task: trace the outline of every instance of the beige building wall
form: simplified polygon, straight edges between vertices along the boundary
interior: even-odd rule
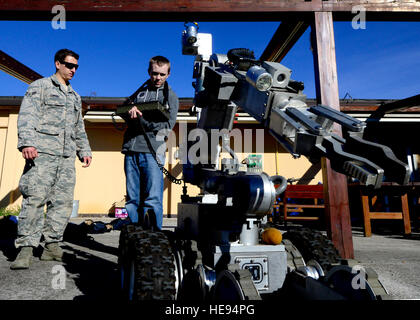
[[[3,167],[5,150],[4,149],[6,142],[7,133],[9,117],[9,112],[7,111],[0,111],[0,148],[1,146],[0,153],[0,169],[4,168]],[[0,172],[0,182],[1,180],[2,169]]]
[[[17,148],[17,111],[13,109],[5,110],[0,110],[0,153],[1,174],[0,179],[0,207],[15,206],[20,205],[20,193],[18,189],[19,178],[23,170],[24,160]]]
[[[124,199],[125,191],[125,180],[123,162],[123,155],[120,151],[121,149],[122,133],[109,124],[93,126],[86,122],[86,130],[91,147],[93,160],[91,166],[87,168],[83,168],[80,161],[76,158],[76,176],[75,199],[79,201],[79,213],[87,213],[91,214],[100,213],[102,214],[110,212],[114,203]]]
[[[93,153],[93,162],[89,168],[82,168],[82,163],[76,158],[76,176],[75,199],[79,201],[79,215],[88,214],[107,214],[113,211],[114,203],[123,200],[125,195],[125,178],[123,164],[124,156],[120,153],[123,136],[123,132],[116,129],[112,123],[95,123],[85,121],[86,129]],[[0,167],[1,171],[0,190],[0,207],[13,207],[20,206],[22,198],[18,189],[18,184],[24,165],[24,161],[20,153],[17,149],[17,113],[18,107],[0,110]],[[311,166],[310,162],[304,158],[294,159],[290,154],[283,151],[272,137],[264,132],[264,149],[259,144],[258,149],[254,140],[252,153],[263,154],[263,170],[270,175],[278,174],[290,178],[300,178]],[[179,185],[174,184],[165,179],[164,194],[164,213],[173,216],[177,214],[177,204],[180,200],[183,184]],[[182,178],[182,167],[178,161],[167,163],[170,156],[167,152],[165,167],[177,178]],[[244,135],[244,130],[251,128],[254,136],[257,129],[263,130],[255,125],[240,124],[236,126],[242,134],[242,146],[245,146]],[[193,196],[199,194],[199,188],[187,184],[189,195]],[[178,123],[174,129],[176,140],[176,148],[182,139],[179,135]],[[323,180],[320,170],[310,184],[315,184]],[[252,152],[239,152],[238,156],[240,161]],[[193,129],[196,125],[190,123],[189,127]],[[175,148],[170,151],[174,152]]]

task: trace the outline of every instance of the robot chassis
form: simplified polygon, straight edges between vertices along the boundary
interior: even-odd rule
[[[407,184],[410,174],[408,165],[397,159],[389,147],[365,140],[362,135],[367,124],[326,106],[307,106],[302,83],[291,80],[291,70],[278,63],[255,60],[252,52],[246,49],[231,49],[227,55],[213,54],[211,34],[198,33],[198,24],[187,24],[182,36],[183,54],[195,56],[193,76],[195,92],[194,102],[198,128],[210,135],[212,129],[222,129],[222,146],[232,157],[219,161],[221,148],[219,140],[200,156],[201,162],[192,163],[187,155],[193,145],[200,142],[200,138],[181,147],[180,152],[183,163],[183,181],[200,187],[202,193],[196,197],[188,197],[185,186],[178,208],[177,226],[174,232],[156,230],[146,222],[141,226],[129,225],[120,232],[119,263],[121,274],[121,287],[128,300],[165,299],[187,301],[230,301],[253,300],[278,296],[287,298],[340,300],[344,299],[367,300],[389,299],[389,295],[378,279],[376,272],[370,268],[363,268],[354,260],[342,260],[332,242],[317,231],[304,228],[286,231],[280,244],[270,245],[262,243],[261,234],[267,213],[271,210],[276,198],[284,192],[288,181],[282,176],[269,176],[263,172],[248,172],[242,168],[235,153],[229,146],[229,135],[238,106],[262,124],[279,143],[295,157],[303,155],[313,162],[323,157],[330,159],[332,168],[373,188],[380,188],[384,176],[400,184]],[[333,133],[334,122],[342,126],[343,137]]]

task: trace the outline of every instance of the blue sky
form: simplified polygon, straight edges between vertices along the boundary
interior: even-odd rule
[[[53,59],[54,53],[61,48],[70,48],[80,54],[80,67],[71,83],[81,96],[100,96],[117,97],[130,95],[147,77],[147,64],[150,57],[158,54],[166,56],[172,61],[172,72],[169,82],[180,97],[193,97],[192,78],[193,57],[181,55],[181,34],[184,27],[184,22],[79,22],[67,21],[65,30],[52,28],[50,21],[35,22],[23,21],[0,21],[0,49],[44,76],[49,76],[54,72]],[[348,93],[352,98],[367,99],[400,99],[420,93],[420,23],[416,22],[366,22],[366,29],[353,30],[350,22],[334,22],[339,89],[340,99]],[[213,34],[213,51],[217,53],[225,53],[232,48],[245,47],[253,50],[258,58],[281,22],[199,22],[199,32]],[[305,92],[310,99],[315,97],[313,62],[308,30],[281,63],[293,70],[292,79],[305,82]],[[25,92],[28,85],[0,71],[0,96],[22,96]]]

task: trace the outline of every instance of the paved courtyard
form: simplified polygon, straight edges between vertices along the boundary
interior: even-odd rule
[[[11,240],[0,240],[0,300],[99,300],[118,299],[119,289],[119,275],[117,265],[117,250],[120,231],[113,230],[107,233],[97,234],[90,234],[86,239],[65,241],[62,246],[65,252],[64,262],[44,262],[39,260],[40,252],[36,252],[30,269],[26,270],[13,271],[9,269],[10,259],[14,259],[14,252]],[[387,234],[381,235],[375,234],[369,238],[364,237],[361,230],[353,229],[353,240],[355,257],[362,265],[372,267],[378,274],[381,281],[394,299],[420,299],[420,280],[418,269],[420,262],[420,233],[413,233],[410,238],[405,238],[398,234]],[[165,228],[172,228],[176,223],[176,219],[165,219],[164,224]],[[81,223],[84,219],[74,218],[71,222],[75,225]],[[97,218],[101,221],[105,221],[110,218]]]

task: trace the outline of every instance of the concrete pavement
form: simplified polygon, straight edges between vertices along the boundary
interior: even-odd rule
[[[114,230],[108,233],[98,234],[91,234],[85,239],[66,241],[62,245],[66,255],[63,262],[44,262],[39,260],[40,251],[36,251],[31,268],[27,270],[13,271],[9,269],[10,262],[14,259],[15,253],[12,240],[0,240],[0,300],[100,300],[119,299],[119,275],[117,265],[117,250],[120,231]],[[362,265],[372,267],[378,274],[380,280],[394,299],[420,299],[420,280],[418,269],[420,262],[420,233],[413,233],[410,238],[404,238],[399,233],[385,234],[375,234],[369,238],[365,238],[361,230],[353,228],[353,240],[355,257]],[[164,219],[164,228],[173,228],[176,224],[176,219]],[[71,223],[77,225],[87,218],[72,218]],[[96,221],[109,222],[111,218],[90,218]]]

